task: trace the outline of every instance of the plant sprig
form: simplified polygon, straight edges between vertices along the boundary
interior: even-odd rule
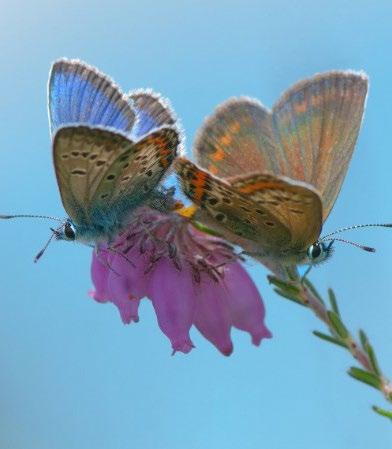
[[[361,367],[351,366],[347,372],[350,376],[356,380],[374,388],[381,392],[387,401],[392,405],[392,384],[382,372],[379,365],[374,349],[369,340],[366,334],[363,330],[359,330],[358,341],[354,338],[346,326],[340,313],[336,296],[332,289],[328,289],[328,301],[325,301],[311,282],[307,279],[301,279],[296,269],[287,269],[287,279],[283,280],[276,276],[268,276],[269,282],[274,285],[274,289],[277,294],[284,298],[311,309],[314,313],[327,327],[328,333],[317,331],[313,331],[314,335],[322,340],[346,349],[356,360]],[[374,405],[371,409],[379,415],[387,418],[392,421],[392,412]]]

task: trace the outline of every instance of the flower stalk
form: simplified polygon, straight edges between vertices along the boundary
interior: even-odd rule
[[[312,332],[315,336],[327,342],[344,348],[350,353],[361,367],[353,366],[347,371],[351,377],[380,391],[387,401],[392,405],[392,385],[390,381],[382,372],[378,363],[375,352],[367,336],[363,330],[359,331],[358,340],[351,334],[344,322],[340,312],[335,294],[332,289],[328,289],[328,301],[324,300],[310,281],[306,278],[301,278],[295,268],[287,268],[285,280],[280,276],[272,275],[268,276],[269,282],[274,285],[275,292],[282,297],[290,300],[311,310],[316,316],[321,321],[326,325],[328,333],[317,331]],[[377,406],[372,406],[373,411],[380,415],[392,420],[392,411],[386,410]]]

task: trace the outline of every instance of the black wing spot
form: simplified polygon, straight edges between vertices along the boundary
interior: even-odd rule
[[[96,166],[99,167],[105,164],[107,162],[104,160],[99,160],[96,162]]]
[[[90,160],[95,160],[97,158],[98,154],[91,154],[90,156]]]
[[[114,174],[110,174],[105,178],[110,181],[115,179],[115,175]]]
[[[150,177],[153,175],[153,171],[151,169],[147,171],[146,174],[149,178]]]
[[[270,221],[265,221],[264,224],[269,227],[274,227],[275,225],[275,223]]]
[[[219,221],[219,222],[223,222],[226,218],[225,214],[221,213],[219,213],[215,215],[215,219]]]
[[[68,154],[64,154],[60,157],[63,159],[68,159],[69,157],[69,155]]]
[[[72,156],[77,157],[81,154],[77,151],[72,151],[71,154]]]
[[[213,197],[212,197],[208,199],[209,204],[213,206],[215,205],[220,201],[217,198]]]
[[[73,170],[72,170],[71,174],[74,175],[79,175],[83,176],[86,175],[86,170],[82,169],[75,169]]]
[[[223,202],[227,204],[231,204],[232,203],[231,199],[227,197],[223,197],[222,200]]]
[[[101,194],[100,197],[102,199],[104,199],[108,197],[110,195],[107,193],[103,193],[105,194]]]

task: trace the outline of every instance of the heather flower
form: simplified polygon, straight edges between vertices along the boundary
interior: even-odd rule
[[[124,323],[138,322],[138,307],[141,299],[145,297],[151,300],[155,311],[160,329],[171,341],[173,352],[179,351],[187,353],[194,347],[189,334],[192,324],[225,355],[230,355],[233,349],[230,333],[233,326],[250,334],[254,345],[259,345],[263,338],[270,338],[271,334],[264,323],[265,312],[261,296],[232,247],[219,238],[207,234],[195,228],[188,219],[176,213],[163,213],[144,207],[138,210],[127,230],[119,235],[111,249],[103,246],[97,254],[93,253],[91,273],[95,289],[90,295],[98,302],[112,302],[118,309]]]

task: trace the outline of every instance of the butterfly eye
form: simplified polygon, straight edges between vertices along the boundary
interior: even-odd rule
[[[65,237],[69,240],[75,240],[76,232],[75,234],[75,229],[72,223],[68,222],[66,222],[64,226],[64,233]]]
[[[333,240],[327,244],[321,241],[315,243],[309,247],[307,251],[307,255],[309,259],[309,263],[315,265],[321,263],[325,261],[332,256],[333,250],[332,246]]]
[[[322,244],[318,243],[315,243],[308,248],[307,252],[308,256],[312,261],[318,259],[322,253],[323,251]]]

